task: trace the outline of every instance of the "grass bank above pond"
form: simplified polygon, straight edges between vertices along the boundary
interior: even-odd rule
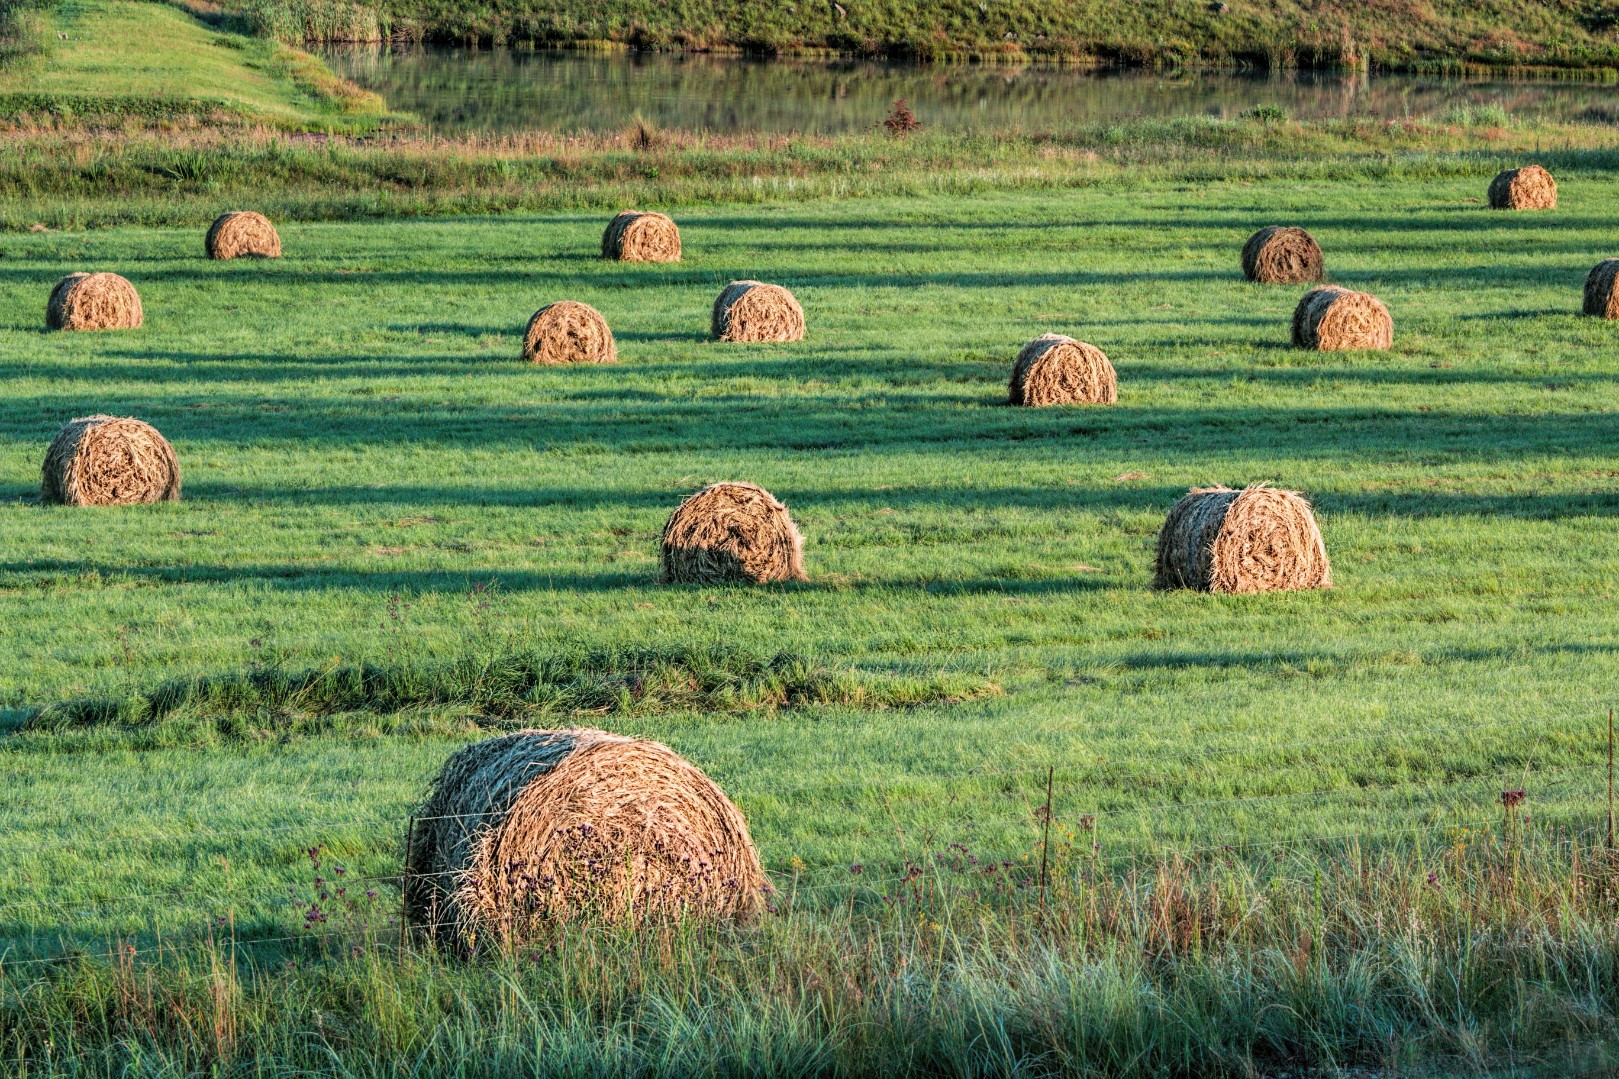
[[[0,122],[27,125],[102,125],[125,122],[164,123],[184,122],[231,126],[257,122],[281,128],[364,130],[384,118],[382,98],[335,76],[316,57],[265,38],[220,31],[179,7],[134,0],[71,0],[48,10],[10,11],[11,38],[0,73]]]
[[[1384,3],[1323,5],[1303,0],[1002,0],[817,0],[796,4],[764,4],[727,0],[505,0],[499,4],[434,0],[240,0],[240,9],[255,25],[288,41],[376,41],[405,38],[462,43],[616,44],[642,48],[735,49],[765,54],[812,51],[936,59],[1057,59],[1147,65],[1234,65],[1269,68],[1301,66],[1435,69],[1465,65],[1578,69],[1619,64],[1618,14],[1610,3],[1479,3],[1474,0],[1388,0]]]
[[[1619,130],[1599,125],[1519,125],[1497,113],[1456,115],[1452,124],[1365,120],[1306,122],[1203,118],[1087,126],[1059,133],[983,136],[925,132],[901,140],[878,134],[835,136],[746,135],[724,136],[633,129],[622,134],[449,139],[395,133],[375,138],[314,137],[265,128],[167,130],[131,121],[112,139],[103,131],[16,126],[0,132],[0,229],[199,224],[231,206],[249,204],[279,219],[343,219],[569,209],[612,210],[634,205],[671,208],[715,202],[798,201],[878,195],[955,195],[1002,190],[1044,191],[1111,183],[1474,177],[1480,197],[1494,172],[1535,159],[1561,175],[1599,175],[1619,165]]]

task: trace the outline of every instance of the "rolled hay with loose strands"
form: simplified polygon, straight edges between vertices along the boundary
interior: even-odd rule
[[[279,237],[271,222],[261,214],[249,210],[222,214],[207,231],[205,246],[209,259],[223,260],[242,257],[281,258],[281,245]]]
[[[1583,314],[1610,319],[1619,319],[1619,289],[1615,288],[1619,273],[1619,258],[1610,258],[1598,264],[1588,273],[1584,287]]]
[[[408,924],[437,938],[440,928],[468,950],[480,940],[511,943],[532,935],[546,923],[565,920],[641,923],[649,919],[745,917],[760,911],[768,885],[744,817],[718,786],[667,746],[592,729],[517,731],[468,746],[455,753],[439,772],[417,814],[407,846],[404,909]]]
[[[1269,226],[1254,233],[1245,244],[1242,253],[1243,272],[1250,281],[1271,284],[1301,284],[1321,281],[1324,275],[1324,259],[1320,247],[1308,231],[1297,227]]]
[[[60,429],[49,446],[42,469],[41,497],[44,502],[69,505],[125,505],[180,500],[181,472],[172,446],[154,427],[138,419],[97,415],[73,420]]]
[[[90,331],[139,328],[143,321],[143,309],[138,293],[129,281],[113,273],[72,273],[57,283],[48,300],[46,318],[48,329],[70,331]]]
[[[545,365],[585,363],[602,364],[617,362],[615,339],[604,317],[592,306],[580,302],[564,300],[547,305],[533,315],[525,332],[522,353],[524,361]]]
[[[712,336],[717,340],[732,342],[789,342],[803,339],[806,328],[804,312],[792,293],[783,287],[749,280],[731,282],[717,297],[713,307],[711,325]]]
[[[1381,350],[1391,347],[1393,330],[1391,317],[1386,307],[1374,296],[1333,286],[1324,286],[1307,292],[1296,307],[1292,324],[1292,340],[1296,347],[1313,350]]]
[[[802,562],[802,538],[785,506],[764,489],[751,483],[725,482],[713,484],[683,501],[667,521],[661,543],[661,578],[664,583],[706,583],[799,581],[806,580]]]
[[[682,254],[681,240],[677,225],[668,216],[658,213],[625,210],[619,213],[608,225],[602,237],[602,257],[618,261],[667,263],[680,261]]]
[[[1307,499],[1295,492],[1257,485],[1239,491],[1224,487],[1193,488],[1173,506],[1158,536],[1154,587],[1161,589],[1187,588],[1206,592],[1243,593],[1331,588],[1331,572],[1324,542]]]
[[[1492,180],[1488,190],[1489,206],[1494,209],[1529,210],[1544,210],[1555,209],[1557,204],[1557,185],[1551,174],[1541,166],[1532,164],[1521,168],[1503,171]]]
[[[1020,351],[1014,363],[1009,384],[1009,403],[1018,406],[1042,406],[1068,404],[1111,404],[1117,401],[1116,373],[1107,356],[1094,346],[1063,335],[1047,333],[1029,342]]]

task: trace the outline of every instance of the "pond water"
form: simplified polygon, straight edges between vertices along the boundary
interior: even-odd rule
[[[326,57],[338,73],[382,94],[393,108],[411,112],[442,133],[530,130],[619,131],[639,119],[659,128],[737,132],[834,133],[870,129],[886,115],[893,100],[904,98],[924,124],[945,130],[1052,132],[1076,125],[1144,117],[1235,116],[1254,107],[1273,106],[1301,119],[1361,116],[1396,118],[1442,117],[1456,110],[1498,106],[1516,118],[1611,123],[1619,119],[1619,99],[1612,84],[1308,73],[1255,77],[1234,74],[1109,71],[1057,66],[923,65],[852,61],[757,60],[697,55],[559,52],[498,49],[398,49],[353,47],[326,51]]]

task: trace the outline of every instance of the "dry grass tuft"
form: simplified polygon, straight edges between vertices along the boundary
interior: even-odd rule
[[[802,561],[802,539],[785,506],[764,489],[751,483],[723,482],[712,485],[686,499],[669,518],[661,540],[662,580],[666,583],[691,583],[764,582],[806,580]]]
[[[444,929],[468,949],[481,940],[509,945],[557,921],[632,922],[688,916],[745,917],[760,911],[768,885],[744,817],[720,789],[699,770],[665,746],[592,729],[518,731],[465,747],[450,758],[433,782],[406,853],[405,916],[420,933]]]
[[[592,306],[580,302],[563,300],[547,305],[532,316],[525,333],[522,354],[524,360],[537,364],[550,365],[581,363],[614,363],[617,359],[616,346],[611,330],[603,316]]]
[[[1245,244],[1242,253],[1242,265],[1245,276],[1252,281],[1271,284],[1299,284],[1320,282],[1324,275],[1324,259],[1319,245],[1305,229],[1295,227],[1269,226],[1254,233]]]
[[[1495,177],[1488,189],[1489,206],[1494,209],[1533,210],[1555,209],[1557,204],[1557,186],[1549,171],[1538,165],[1530,165],[1517,169],[1504,171]]]
[[[180,471],[173,448],[155,428],[137,419],[97,415],[73,420],[61,428],[49,446],[42,469],[41,498],[48,503],[75,505],[125,505],[180,500]]]
[[[269,220],[261,214],[249,211],[227,213],[219,217],[208,230],[205,243],[207,255],[210,259],[222,260],[242,257],[281,258],[281,245],[278,234]]]
[[[1313,350],[1379,350],[1391,347],[1393,330],[1391,317],[1385,306],[1374,296],[1333,286],[1324,286],[1309,291],[1300,301],[1293,316],[1292,339],[1296,347]]]
[[[633,262],[676,262],[681,259],[682,251],[679,229],[670,217],[657,213],[630,211],[619,212],[607,227],[602,237],[602,258]]]
[[[48,300],[46,317],[47,327],[54,330],[86,331],[139,328],[143,321],[143,310],[139,296],[132,284],[118,274],[102,273],[72,273],[57,283]]]
[[[1194,488],[1173,506],[1161,530],[1157,542],[1154,588],[1188,588],[1207,592],[1242,593],[1331,588],[1331,572],[1324,542],[1307,499],[1295,492],[1256,485],[1237,491],[1226,487]]]
[[[1116,373],[1107,356],[1094,346],[1060,334],[1045,334],[1027,343],[1020,351],[1013,366],[1009,387],[1009,404],[1023,406],[1041,406],[1067,404],[1111,404],[1117,401]]]
[[[1619,258],[1610,258],[1598,264],[1589,272],[1584,285],[1584,314],[1609,319],[1619,319],[1619,290],[1615,287],[1619,272]]]
[[[734,342],[784,342],[802,340],[806,329],[804,312],[790,291],[780,286],[749,280],[730,283],[716,299],[712,310],[711,333],[716,340]]]

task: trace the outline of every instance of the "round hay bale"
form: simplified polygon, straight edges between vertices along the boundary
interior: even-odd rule
[[[1489,206],[1494,209],[1535,210],[1555,209],[1557,204],[1557,186],[1551,174],[1541,166],[1532,164],[1518,169],[1503,171],[1492,180],[1488,190]]]
[[[1158,589],[1188,588],[1207,592],[1242,593],[1331,588],[1331,572],[1324,542],[1307,500],[1299,493],[1257,485],[1238,491],[1226,487],[1194,488],[1173,506],[1158,536],[1154,585]]]
[[[181,473],[173,448],[155,428],[137,419],[97,415],[73,420],[60,429],[49,446],[42,468],[41,498],[44,502],[71,505],[124,505],[180,500]]]
[[[724,482],[711,485],[686,499],[669,517],[660,544],[663,583],[686,583],[769,582],[807,579],[802,566],[802,538],[784,505],[759,486],[750,483]]]
[[[511,942],[529,936],[548,922],[574,920],[640,923],[650,918],[743,917],[759,911],[768,885],[743,815],[716,784],[665,745],[590,729],[519,731],[470,745],[455,753],[439,772],[417,814],[406,854],[405,917],[421,933],[443,930],[468,949],[481,939]]]
[[[1313,350],[1378,350],[1391,348],[1393,329],[1391,316],[1385,306],[1374,296],[1333,286],[1323,286],[1307,292],[1296,307],[1292,324],[1292,340],[1296,347]]]
[[[679,229],[670,217],[659,213],[626,210],[619,213],[608,225],[602,237],[602,257],[618,261],[667,263],[680,261],[682,253]]]
[[[143,321],[143,311],[139,295],[131,283],[119,275],[102,272],[71,274],[59,281],[49,297],[46,316],[47,327],[54,330],[85,331],[139,328]]]
[[[580,302],[563,300],[547,305],[533,314],[525,332],[522,354],[525,361],[546,365],[582,363],[614,363],[617,359],[614,337],[604,317],[592,306]]]
[[[805,317],[802,309],[791,292],[780,286],[747,280],[731,282],[717,297],[713,307],[711,325],[712,335],[716,340],[734,342],[784,342],[802,340],[805,334]]]
[[[1302,284],[1322,281],[1324,274],[1324,259],[1317,241],[1305,229],[1296,227],[1269,226],[1254,233],[1245,244],[1242,253],[1242,265],[1245,276],[1251,281],[1274,284]]]
[[[1116,373],[1107,356],[1094,346],[1060,334],[1045,334],[1025,344],[1014,362],[1009,385],[1009,403],[1018,406],[1041,406],[1067,404],[1111,404],[1117,401]]]
[[[1610,258],[1592,268],[1585,281],[1583,310],[1586,315],[1597,316],[1607,319],[1619,319],[1619,290],[1615,287],[1619,272],[1619,258]]]
[[[217,218],[206,234],[205,248],[209,258],[222,260],[242,257],[281,258],[281,245],[278,234],[269,220],[261,214],[250,211],[229,212]]]

